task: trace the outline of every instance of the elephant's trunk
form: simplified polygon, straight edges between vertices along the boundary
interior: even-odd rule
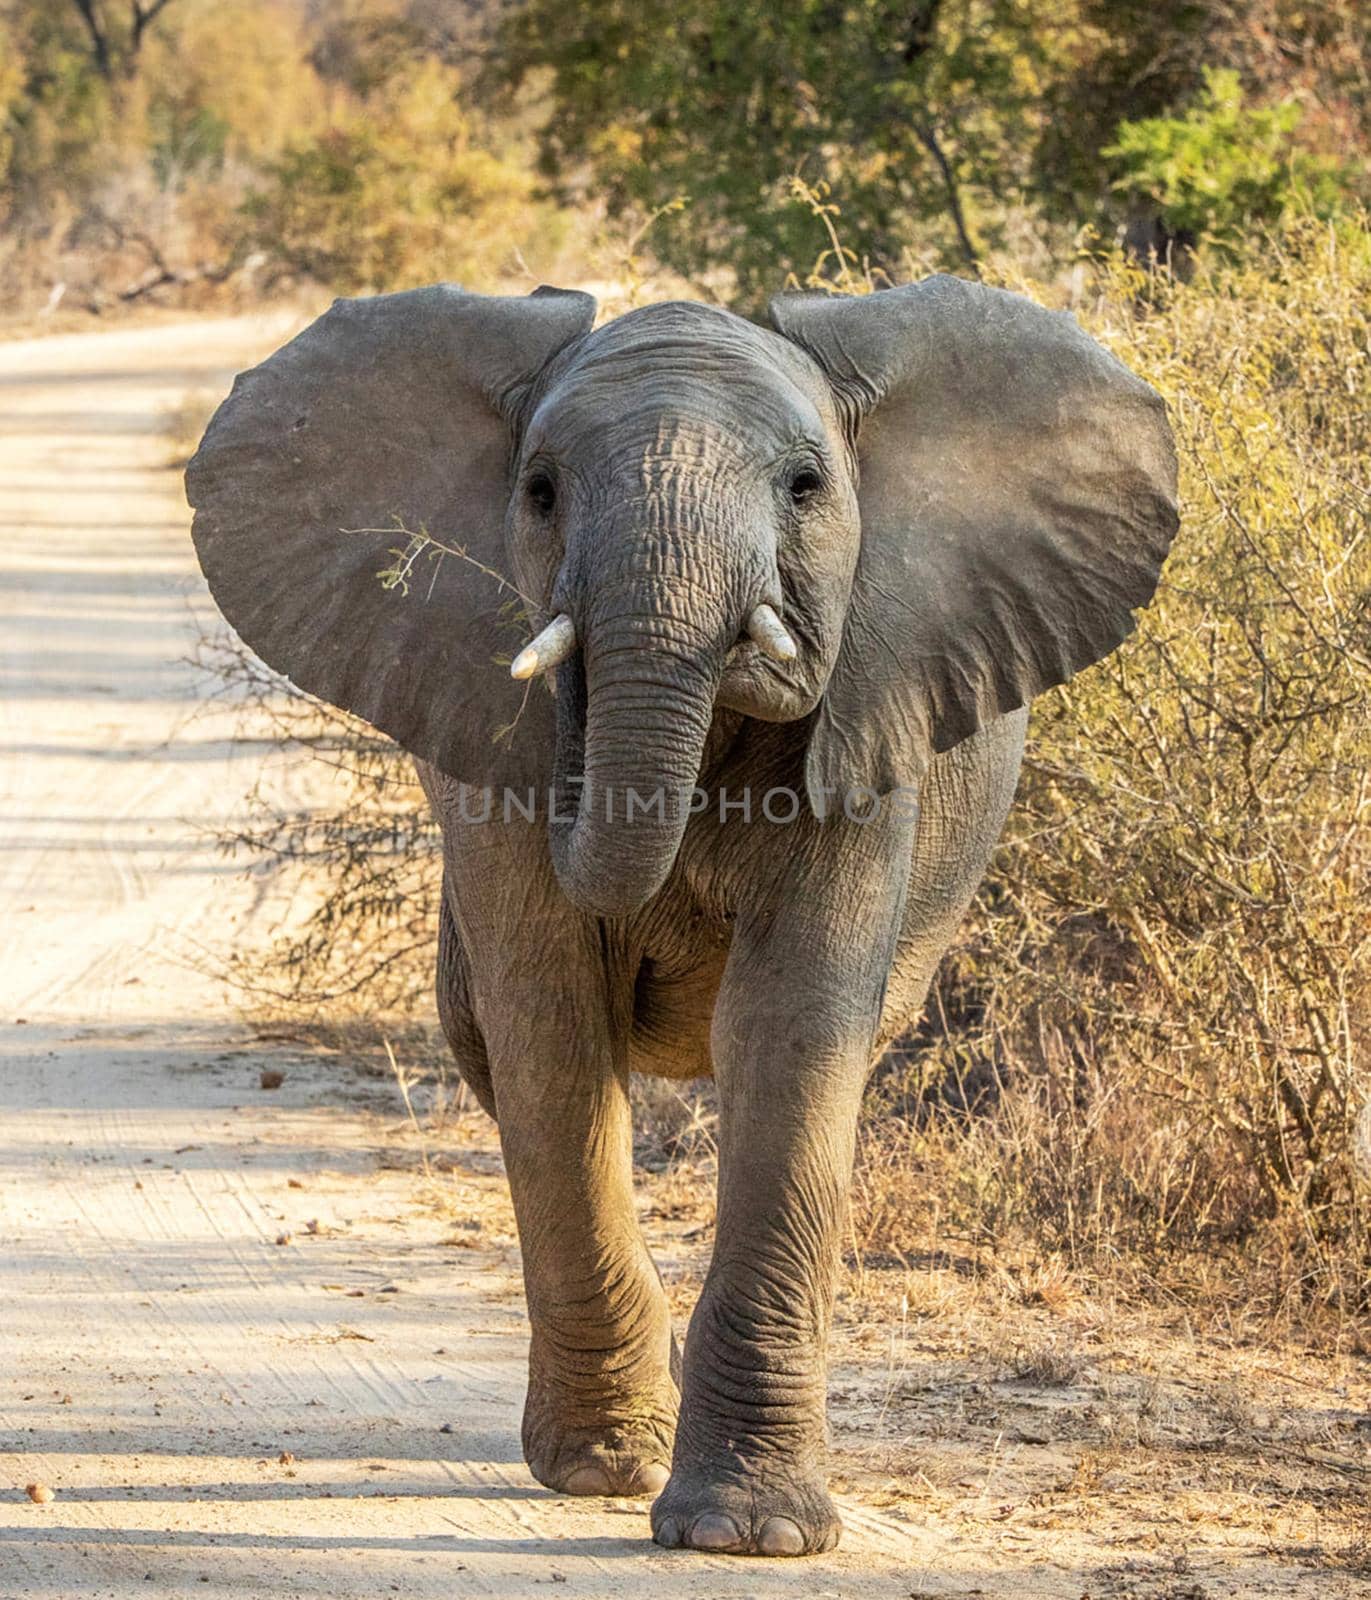
[[[722,629],[697,629],[639,594],[636,603],[588,629],[583,658],[564,668],[559,683],[558,805],[549,828],[553,860],[563,891],[580,908],[601,916],[624,916],[638,909],[662,887],[679,850],[709,731],[725,646]]]

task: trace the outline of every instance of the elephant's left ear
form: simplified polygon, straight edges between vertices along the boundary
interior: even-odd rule
[[[807,771],[811,798],[864,785],[880,793],[919,781],[930,758],[1110,652],[1132,631],[1134,609],[1149,602],[1178,524],[1175,453],[1161,398],[1062,313],[1050,313],[1021,296],[946,276],[863,297],[781,296],[771,303],[774,326],[814,356],[857,418],[861,546],[841,649],[811,737]]]

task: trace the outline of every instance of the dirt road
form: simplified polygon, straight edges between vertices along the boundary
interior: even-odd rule
[[[1199,1326],[1200,1306],[1139,1307],[1074,1285],[1057,1264],[966,1263],[934,1234],[921,1260],[862,1270],[843,1288],[833,1383],[836,1461],[848,1528],[839,1553],[810,1563],[711,1561],[651,1546],[643,1503],[567,1501],[535,1486],[521,1463],[517,1433],[526,1339],[517,1252],[489,1126],[469,1118],[444,1132],[440,1181],[424,1178],[393,1093],[308,1050],[254,1037],[195,956],[262,936],[282,909],[216,855],[206,826],[236,813],[255,782],[302,794],[319,777],[270,748],[232,742],[230,714],[205,706],[206,684],[186,661],[197,617],[212,614],[193,565],[178,475],[166,468],[165,414],[189,391],[214,390],[288,330],[283,318],[170,325],[0,345],[0,1600],[109,1596],[533,1596],[554,1585],[572,1597],[993,1595],[998,1600],[1246,1600],[1252,1596],[1363,1596],[1371,1579],[1371,1392],[1353,1329],[1330,1355],[1264,1349],[1226,1314]],[[708,1230],[676,1219],[699,1206],[698,1184],[645,1199],[656,1249]],[[691,1276],[667,1251],[667,1278],[683,1310]],[[277,1091],[260,1088],[263,1067],[286,1074]]]
[[[187,391],[216,390],[287,329],[281,317],[144,328],[0,345],[0,842],[0,1596],[258,1595],[531,1594],[545,1583],[573,1595],[905,1594],[909,1531],[859,1511],[841,1557],[808,1567],[727,1563],[657,1551],[648,1541],[644,1504],[568,1502],[535,1486],[520,1461],[517,1432],[526,1337],[516,1259],[508,1240],[463,1231],[459,1187],[436,1212],[411,1174],[378,1164],[390,1130],[326,1061],[282,1047],[267,1063],[287,1072],[276,1094],[258,1087],[265,1058],[211,979],[185,963],[196,949],[254,937],[273,913],[215,852],[204,825],[234,812],[270,755],[231,743],[227,714],[199,715],[207,685],[187,663],[195,611],[208,606],[194,569],[178,475],[167,469],[166,414]],[[500,1181],[492,1161],[472,1159],[471,1215]],[[30,1481],[53,1489],[46,1506],[23,1495]]]

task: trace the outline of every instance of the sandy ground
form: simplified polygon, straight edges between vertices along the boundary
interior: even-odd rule
[[[206,600],[194,569],[178,475],[167,469],[166,416],[186,393],[217,389],[287,328],[280,317],[134,329],[0,345],[0,670],[3,674],[0,905],[0,1596],[191,1594],[372,1596],[528,1593],[543,1583],[581,1594],[806,1594],[867,1569],[889,1575],[876,1592],[897,1593],[908,1529],[860,1511],[844,1556],[805,1573],[659,1553],[647,1540],[643,1504],[567,1502],[532,1483],[517,1448],[526,1338],[517,1260],[506,1232],[486,1247],[471,1221],[497,1203],[498,1158],[475,1149],[466,1205],[449,1171],[439,1206],[403,1161],[392,1165],[394,1095],[369,1103],[336,1060],[257,1041],[193,960],[197,950],[251,938],[281,912],[216,855],[209,833],[262,777],[287,789],[299,777],[262,749],[232,743],[229,712],[203,714],[208,685],[186,661]],[[260,1090],[263,1063],[287,1073],[279,1092]],[[37,1506],[22,1492],[30,1481],[50,1486],[55,1499]]]
[[[532,1483],[516,1438],[526,1344],[518,1261],[493,1137],[477,1117],[459,1117],[422,1143],[402,1122],[393,1090],[289,1039],[266,1040],[239,1020],[195,952],[262,937],[285,909],[217,856],[207,829],[240,810],[253,783],[306,793],[312,776],[268,748],[237,742],[186,654],[208,603],[194,571],[178,477],[166,468],[165,415],[189,391],[214,390],[288,328],[281,317],[151,327],[0,345],[0,1579],[0,1597],[534,1595],[545,1585],[583,1596],[993,1596],[1154,1600],[1370,1594],[1371,1399],[1364,1360],[1268,1354],[1161,1317],[1085,1300],[1054,1281],[985,1280],[943,1256],[848,1285],[834,1371],[835,1462],[848,1528],[839,1553],[810,1563],[734,1562],[660,1551],[649,1543],[643,1503],[566,1501]],[[708,1236],[678,1178],[644,1181],[644,1216],[684,1313]],[[281,1089],[261,1089],[263,1068],[285,1073]],[[50,1487],[49,1503],[30,1502],[28,1483]]]

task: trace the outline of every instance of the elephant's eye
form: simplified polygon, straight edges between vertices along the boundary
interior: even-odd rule
[[[823,481],[817,470],[811,467],[801,467],[792,474],[787,485],[790,497],[795,504],[802,504],[819,494],[823,487]]]
[[[529,500],[536,510],[545,515],[550,514],[555,505],[556,495],[555,485],[550,475],[545,472],[536,472],[529,479],[527,485],[527,493]]]

